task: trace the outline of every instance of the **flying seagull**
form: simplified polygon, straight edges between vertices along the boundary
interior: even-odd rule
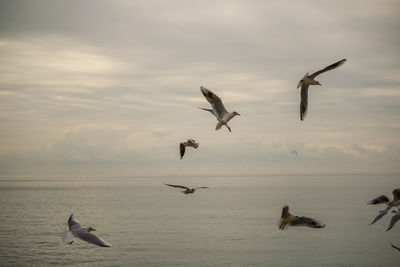
[[[390,223],[386,231],[390,230],[397,222],[398,221],[400,220],[400,210],[396,211],[395,209],[394,211],[391,212],[396,214],[391,218],[391,219]]]
[[[382,195],[368,202],[368,204],[374,205],[383,203],[387,204],[386,208],[385,209],[380,211],[379,213],[373,220],[370,224],[371,225],[378,221],[379,220],[384,216],[389,213],[390,210],[394,207],[398,206],[400,210],[400,188],[398,188],[393,190],[392,195],[393,193],[393,200],[389,202],[389,198],[386,196]]]
[[[315,79],[318,75],[330,70],[337,68],[342,65],[346,62],[346,58],[341,60],[328,66],[323,69],[316,72],[310,75],[307,72],[304,76],[299,82],[297,86],[297,88],[301,87],[301,91],[300,96],[301,96],[300,111],[300,119],[303,121],[307,114],[308,102],[308,89],[309,85],[322,85],[317,81]]]
[[[279,222],[279,229],[281,230],[285,229],[287,225],[294,226],[305,226],[313,228],[324,228],[326,224],[322,225],[318,220],[307,217],[301,216],[295,216],[289,213],[289,208],[286,204],[282,209],[282,213],[281,218]]]
[[[87,242],[103,247],[111,247],[111,244],[108,243],[90,232],[95,230],[95,229],[91,227],[83,228],[78,220],[72,215],[71,214],[68,221],[69,231],[65,231],[62,235],[62,241],[67,244],[70,245],[74,242],[75,238],[79,238]]]
[[[191,147],[195,147],[193,148],[197,149],[199,144],[197,143],[192,139],[188,139],[188,141],[180,143],[180,158],[182,159],[185,153],[185,150],[186,146]]]
[[[227,124],[229,120],[230,120],[235,116],[240,114],[235,111],[232,112],[228,112],[225,108],[220,98],[215,94],[206,88],[202,86],[201,85],[200,89],[202,93],[210,104],[211,104],[212,108],[213,109],[199,108],[206,111],[208,111],[216,117],[218,121],[215,130],[219,130],[223,125],[225,125],[231,133],[231,131],[230,127]]]
[[[400,251],[400,247],[394,246],[392,243],[391,246],[395,249]]]
[[[210,187],[203,187],[189,188],[185,186],[179,185],[165,184],[165,185],[176,188],[181,188],[186,190],[184,191],[180,191],[185,194],[190,194],[194,193],[197,189],[205,189]]]

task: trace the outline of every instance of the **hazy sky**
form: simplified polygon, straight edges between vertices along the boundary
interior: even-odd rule
[[[304,173],[333,172],[400,172],[400,1],[186,1],[6,1],[2,0],[0,7],[0,175],[131,175]],[[299,119],[299,90],[295,87],[306,72],[312,72],[346,57],[348,61],[341,67],[318,77],[323,87],[310,87],[308,115],[303,123]],[[230,122],[231,134],[224,128],[215,132],[216,118],[197,107],[210,107],[199,89],[202,84],[222,98],[227,110],[242,113]],[[198,150],[188,149],[183,161],[179,159],[178,144],[190,137],[201,143]],[[298,151],[299,157],[289,154],[293,150]]]

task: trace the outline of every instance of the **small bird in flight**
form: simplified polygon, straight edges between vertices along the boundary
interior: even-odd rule
[[[62,241],[67,244],[70,245],[74,242],[75,238],[79,238],[87,242],[103,247],[111,247],[111,245],[102,239],[91,233],[89,232],[94,231],[95,231],[95,229],[91,227],[83,228],[78,220],[72,215],[71,214],[68,221],[69,231],[65,231],[62,236]]]
[[[197,189],[205,189],[210,187],[203,187],[189,188],[185,186],[179,185],[165,184],[165,185],[176,188],[181,188],[186,190],[182,191],[181,192],[185,194],[190,194],[194,193]]]
[[[285,229],[288,225],[293,226],[305,226],[313,228],[324,228],[326,224],[322,225],[318,220],[307,217],[301,216],[295,216],[289,213],[289,208],[286,204],[282,209],[282,213],[281,218],[279,222],[279,229],[281,230]]]
[[[188,147],[192,147],[196,149],[198,148],[199,144],[195,142],[196,141],[192,139],[188,139],[188,141],[180,143],[180,147],[179,145],[180,151],[180,158],[182,159],[185,153],[185,149],[188,145]]]
[[[213,109],[199,108],[206,111],[208,111],[216,117],[218,121],[215,130],[219,130],[223,125],[225,125],[231,133],[231,131],[230,127],[227,124],[229,120],[230,120],[235,116],[240,114],[235,111],[231,112],[228,112],[225,108],[220,98],[215,94],[206,88],[201,86],[200,89],[202,93],[210,104],[211,104],[212,108]]]
[[[393,196],[393,200],[391,202],[388,197],[384,195],[382,195],[368,202],[368,204],[373,205],[381,204],[385,204],[387,205],[385,209],[380,211],[379,213],[373,220],[370,224],[371,225],[373,224],[389,213],[389,212],[392,208],[397,206],[400,211],[400,188],[397,188],[392,191]],[[393,216],[394,217],[398,215]]]
[[[300,94],[301,98],[300,109],[300,119],[303,121],[307,114],[308,104],[308,89],[309,85],[322,85],[317,81],[315,79],[318,75],[330,70],[337,68],[342,65],[346,62],[346,58],[341,60],[328,66],[323,69],[316,72],[310,75],[307,72],[305,75],[299,82],[297,86],[297,88],[301,87],[301,91]]]

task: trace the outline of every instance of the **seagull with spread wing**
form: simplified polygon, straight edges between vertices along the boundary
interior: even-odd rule
[[[198,148],[199,144],[195,142],[196,141],[192,139],[188,139],[188,141],[180,143],[180,147],[179,145],[180,151],[180,158],[182,159],[185,153],[185,148],[188,147],[192,147],[196,149]]]
[[[69,231],[65,231],[62,236],[62,241],[67,244],[70,245],[74,242],[75,238],[79,238],[89,243],[90,243],[103,247],[111,247],[111,244],[108,243],[102,239],[91,233],[89,232],[94,231],[95,231],[95,229],[91,227],[83,228],[78,220],[72,215],[71,214],[68,221]]]
[[[205,189],[210,187],[203,187],[189,188],[185,186],[180,185],[166,184],[165,185],[176,188],[181,188],[186,190],[182,191],[181,192],[185,194],[190,194],[194,193],[197,189]]]
[[[303,121],[307,114],[308,104],[308,89],[309,85],[322,85],[317,81],[315,79],[316,77],[321,74],[330,70],[337,68],[342,65],[346,62],[346,58],[341,60],[328,66],[323,69],[316,72],[310,75],[307,72],[305,75],[299,82],[297,86],[297,88],[301,87],[301,91],[300,94],[301,98],[300,109],[300,119]]]
[[[324,228],[325,224],[322,225],[322,223],[315,219],[303,216],[296,216],[289,213],[289,206],[285,205],[282,209],[282,213],[281,218],[279,222],[279,228],[280,230],[284,230],[288,225],[293,226],[305,226],[313,228]]]
[[[231,112],[228,112],[225,108],[223,104],[221,99],[215,94],[206,88],[202,86],[201,85],[200,89],[202,93],[210,104],[211,104],[212,108],[213,109],[199,108],[206,111],[208,111],[216,117],[218,121],[215,130],[219,130],[224,124],[228,129],[231,133],[231,131],[230,127],[227,124],[229,120],[230,120],[235,116],[240,114],[235,111]]]
[[[393,193],[393,200],[391,201],[390,202],[388,197],[384,195],[382,195],[368,202],[368,204],[372,205],[381,204],[385,204],[387,205],[385,209],[380,211],[379,213],[373,220],[370,224],[371,225],[373,224],[389,213],[389,212],[392,208],[397,206],[400,211],[400,188],[398,188],[393,190],[392,195]],[[397,215],[393,216],[394,217]]]

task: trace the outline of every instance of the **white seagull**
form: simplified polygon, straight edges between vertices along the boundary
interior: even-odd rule
[[[111,247],[111,244],[108,243],[102,239],[91,233],[89,232],[94,231],[95,231],[95,229],[91,227],[83,228],[78,220],[72,215],[71,214],[68,221],[69,231],[65,231],[62,235],[62,241],[67,244],[70,245],[74,242],[75,238],[79,238],[87,242],[103,247]]]
[[[323,69],[316,72],[310,75],[307,72],[304,76],[299,82],[297,86],[297,88],[301,87],[301,91],[300,96],[301,96],[300,111],[300,119],[303,121],[307,114],[308,104],[308,89],[309,85],[322,85],[317,81],[315,79],[318,75],[330,70],[337,68],[342,65],[346,62],[346,58],[341,60],[328,66]]]
[[[185,186],[179,185],[165,184],[165,185],[176,188],[181,188],[186,190],[184,191],[180,191],[185,194],[190,194],[194,193],[197,189],[205,189],[210,187],[203,187],[189,188]]]
[[[188,139],[188,141],[180,143],[180,158],[182,159],[185,153],[185,149],[187,146],[190,147],[194,147],[196,149],[198,148],[199,144],[195,142],[196,141],[192,139]]]
[[[211,104],[212,108],[213,109],[199,108],[208,111],[216,117],[218,121],[215,130],[219,130],[224,124],[228,129],[231,133],[231,131],[230,127],[227,124],[229,120],[230,120],[235,116],[240,114],[235,111],[231,112],[228,112],[225,108],[220,98],[215,94],[206,88],[202,86],[201,85],[200,89],[202,93],[210,104]]]
[[[400,188],[398,188],[393,190],[392,195],[393,193],[393,200],[389,202],[389,198],[386,196],[382,195],[368,202],[368,204],[372,205],[381,204],[385,203],[387,206],[385,209],[380,211],[379,213],[370,224],[371,225],[378,221],[379,220],[384,216],[389,213],[389,212],[392,208],[397,206],[400,211]]]
[[[280,231],[285,229],[287,225],[294,226],[305,226],[313,228],[324,228],[326,224],[322,225],[322,223],[317,220],[308,217],[300,216],[295,216],[289,213],[289,208],[286,204],[282,209],[282,213],[281,218],[279,222],[279,227]]]

